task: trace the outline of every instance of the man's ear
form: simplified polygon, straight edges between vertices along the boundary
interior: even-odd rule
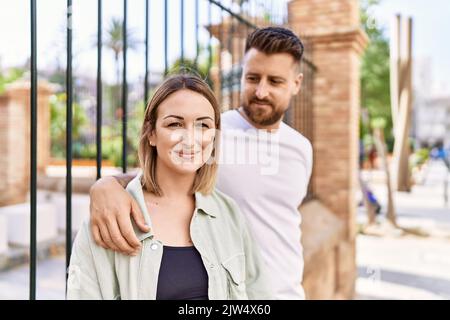
[[[298,94],[301,88],[302,83],[303,79],[303,73],[299,72],[295,77],[294,83],[294,87],[293,90],[292,95],[294,95]]]

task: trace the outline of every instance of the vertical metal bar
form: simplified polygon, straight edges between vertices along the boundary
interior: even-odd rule
[[[123,71],[122,94],[122,153],[122,169],[123,173],[127,173],[127,95],[128,97],[127,86],[127,0],[123,0],[123,29],[122,27],[123,34]]]
[[[146,107],[148,100],[148,92],[149,70],[149,0],[146,0],[145,24],[145,30],[146,28],[145,35],[145,70],[144,91],[144,109],[145,111]]]
[[[208,77],[211,81],[210,76],[210,70],[212,66],[212,31],[209,32],[208,47]],[[211,2],[208,1],[208,25],[211,29],[212,23],[212,7]],[[212,81],[209,82],[212,84]]]
[[[228,74],[229,86],[229,92],[230,98],[229,98],[231,110],[235,108],[234,101],[234,71],[235,57],[234,36],[234,18],[231,14],[230,16],[230,23],[231,25],[228,31],[228,41],[229,47],[228,45],[231,55],[231,67]]]
[[[200,48],[199,39],[199,0],[195,0],[195,33],[196,49],[196,53],[194,63],[195,68],[197,69],[198,60]]]
[[[241,104],[241,85],[240,76],[242,72],[241,73],[242,66],[241,68],[243,57],[243,53],[245,49],[244,47],[245,35],[244,30],[247,30],[248,26],[246,24],[242,24],[238,21],[239,24],[241,24],[240,28],[238,28],[238,39],[239,43],[238,45],[239,49],[237,66],[238,70],[237,69],[236,79],[238,86],[238,93],[237,97],[238,101],[238,106],[242,105]],[[240,7],[240,13],[243,17],[244,12],[242,7]]]
[[[72,78],[72,9],[73,11],[72,0],[67,0],[67,54],[66,77],[66,94],[67,98],[66,103],[66,126],[67,130],[66,137],[66,278],[68,275],[67,268],[68,268],[70,261],[72,241],[72,190],[72,117],[73,119],[72,112],[73,89]]]
[[[224,24],[223,14],[223,10],[224,9],[220,8],[220,20],[218,26],[219,26],[218,30],[219,44],[218,62],[219,66],[219,80],[220,86],[218,91],[219,95],[219,97],[218,97],[221,108],[223,108],[223,91],[224,87],[223,82],[224,77],[223,76],[223,65],[222,54],[223,48],[224,34],[223,30]]]
[[[258,25],[257,14],[257,5],[256,0],[252,2],[252,4],[251,8],[253,19],[253,24]]]
[[[166,0],[164,0],[164,52],[165,58],[164,56],[165,61],[164,68],[164,76],[167,75],[168,71],[168,1]]]
[[[96,135],[97,169],[97,179],[100,179],[101,175],[102,157],[102,148],[101,141],[102,135],[102,63],[101,65],[102,57],[102,0],[98,0],[98,15],[97,20],[98,24],[97,29],[97,112]]]
[[[212,42],[212,5],[210,1],[208,1],[208,25],[210,29],[209,33],[208,42],[208,64],[207,75],[208,83],[213,90],[214,92],[214,83],[211,76],[211,70],[213,61]]]
[[[311,111],[311,117],[310,121],[311,129],[311,137],[310,137],[312,145],[314,146],[315,135],[314,116],[315,111],[314,108],[314,83],[315,69],[308,65],[309,71],[309,77],[308,91],[309,103],[308,107]],[[315,195],[315,188],[314,177],[310,180],[312,181],[310,189],[310,193],[313,198]],[[312,45],[308,45],[309,50],[309,57],[312,57]],[[314,151],[314,147],[313,149],[313,155],[315,159]]]
[[[184,0],[180,0],[180,27],[181,45],[181,61],[180,66],[184,65]]]
[[[270,21],[271,25],[272,25],[276,24],[276,13],[277,15],[276,9],[273,4],[273,2],[274,1],[270,0],[268,2],[268,9],[266,9],[270,14]]]
[[[30,156],[30,238],[30,279],[29,296],[30,300],[36,300],[36,224],[37,186],[37,105],[37,25],[36,0],[30,0],[31,48],[31,61],[30,65],[31,81],[31,94],[30,98],[31,106],[31,127]]]

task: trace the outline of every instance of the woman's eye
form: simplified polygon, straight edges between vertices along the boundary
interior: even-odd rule
[[[176,123],[171,123],[167,126],[172,127],[181,127],[182,126],[181,123],[175,122]]]
[[[209,125],[205,123],[198,123],[197,122],[196,127],[206,128],[209,129]]]

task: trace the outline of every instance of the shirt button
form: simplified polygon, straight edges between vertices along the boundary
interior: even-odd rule
[[[154,251],[158,249],[158,245],[155,243],[151,245],[151,249]]]

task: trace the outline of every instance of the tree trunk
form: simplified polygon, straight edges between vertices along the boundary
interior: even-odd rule
[[[376,218],[375,207],[370,203],[367,192],[367,188],[366,184],[363,180],[362,178],[361,171],[359,173],[359,181],[363,197],[363,202],[366,209],[367,214],[368,218],[368,225],[374,225],[376,222]]]
[[[391,222],[393,226],[397,227],[396,216],[393,200],[392,186],[391,183],[390,171],[387,159],[387,150],[384,137],[383,129],[379,128],[374,128],[374,138],[378,153],[381,159],[382,159],[383,167],[386,177],[386,182],[388,195],[388,199],[387,218],[389,222]]]

